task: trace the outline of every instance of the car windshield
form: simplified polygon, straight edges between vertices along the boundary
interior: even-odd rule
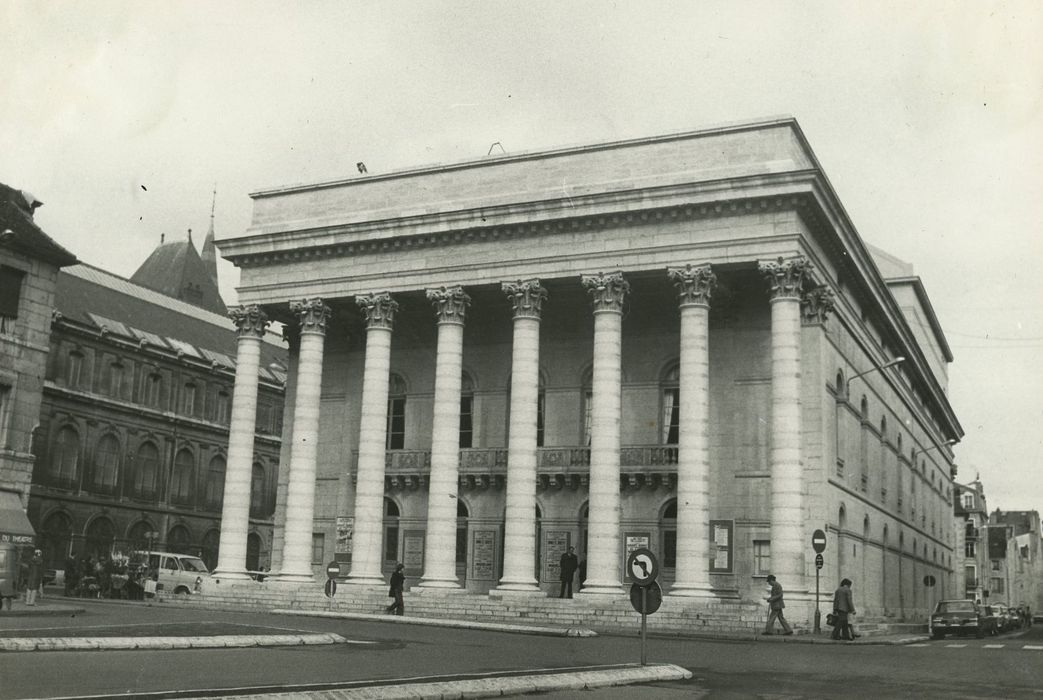
[[[183,568],[186,572],[207,573],[209,572],[204,562],[200,559],[192,557],[181,557],[181,563]]]
[[[970,601],[942,601],[938,603],[936,612],[941,613],[970,612],[975,612],[974,604]]]

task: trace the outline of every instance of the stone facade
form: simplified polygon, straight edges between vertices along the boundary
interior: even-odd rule
[[[241,302],[259,305],[271,318],[292,323],[294,303],[320,303],[331,310],[318,357],[295,357],[290,375],[321,372],[321,385],[296,392],[295,407],[314,411],[317,445],[283,435],[292,450],[285,497],[276,508],[276,541],[284,530],[285,551],[274,559],[272,585],[312,585],[299,567],[307,542],[313,564],[336,558],[358,587],[376,585],[401,560],[411,583],[499,596],[555,594],[561,551],[575,545],[588,586],[578,595],[610,607],[625,596],[624,561],[629,550],[646,545],[662,559],[661,581],[679,616],[732,609],[736,622],[763,599],[765,575],[777,574],[795,619],[810,619],[817,582],[811,531],[828,533],[820,584],[823,602],[844,575],[855,580],[860,610],[879,615],[921,617],[938,592],[955,589],[951,444],[963,435],[934,364],[947,353],[940,329],[918,336],[820,169],[795,120],[784,120],[428,168],[254,194],[254,222],[246,236],[217,244],[242,270]],[[451,332],[431,305],[431,294],[458,288],[470,302]],[[313,517],[305,524],[290,504],[296,480],[311,484]],[[459,403],[446,397],[446,368],[459,369]],[[455,580],[447,576],[448,533],[455,530]],[[372,314],[377,297],[394,316]],[[940,583],[933,593],[921,583],[928,574]],[[458,421],[442,420],[457,406]]]

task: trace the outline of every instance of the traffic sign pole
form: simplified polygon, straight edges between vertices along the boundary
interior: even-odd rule
[[[646,623],[647,615],[645,611],[648,609],[647,598],[648,587],[642,585],[641,590],[642,603],[641,626],[641,655],[640,662],[642,666],[647,665],[646,632]]]
[[[826,547],[826,537],[824,532],[820,529],[816,529],[813,534],[812,539],[812,545],[816,555],[815,563],[816,565],[816,604],[814,616],[814,633],[819,634],[821,630],[820,589],[820,572],[823,562],[822,553]]]

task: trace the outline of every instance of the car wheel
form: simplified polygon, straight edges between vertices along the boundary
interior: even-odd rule
[[[190,592],[188,588],[182,586],[174,590],[174,595],[178,597],[185,598],[189,596]]]

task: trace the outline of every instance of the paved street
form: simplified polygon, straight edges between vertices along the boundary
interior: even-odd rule
[[[5,653],[0,661],[0,698],[70,697],[156,691],[206,691],[261,688],[271,691],[359,681],[457,677],[549,669],[583,669],[638,662],[640,649],[637,637],[560,638],[409,625],[250,613],[209,612],[162,606],[126,605],[86,602],[77,617],[0,617],[0,636],[67,635],[135,634],[145,630],[152,634],[268,633],[273,634],[335,633],[349,640],[343,644],[263,648]],[[1043,625],[1030,630],[986,640],[956,639],[918,642],[907,646],[813,643],[796,638],[734,641],[652,638],[648,644],[648,661],[674,663],[695,673],[691,681],[630,688],[552,693],[546,697],[611,699],[641,695],[651,698],[690,697],[726,698],[791,697],[834,698],[842,676],[845,697],[1043,698]]]

